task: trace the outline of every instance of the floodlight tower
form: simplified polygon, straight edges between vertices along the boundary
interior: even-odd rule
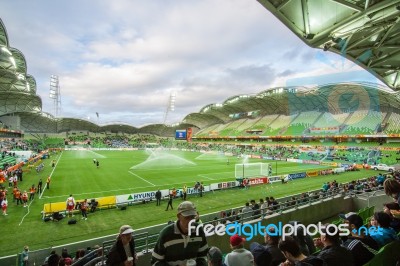
[[[60,89],[59,80],[58,76],[54,75],[51,75],[50,82],[50,92],[49,96],[52,100],[53,98],[53,108],[54,116],[57,117],[58,117],[61,112],[61,96]]]
[[[172,92],[170,95],[168,102],[166,111],[164,117],[163,124],[165,124],[167,120],[167,118],[169,111],[174,111],[175,106],[176,96],[175,92]]]

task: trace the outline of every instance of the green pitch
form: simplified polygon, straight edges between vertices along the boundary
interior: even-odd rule
[[[162,223],[176,218],[176,210],[165,212],[166,202],[162,202],[162,207],[155,206],[155,202],[130,206],[123,212],[117,209],[104,210],[89,214],[87,221],[81,221],[79,216],[74,216],[79,220],[77,225],[71,226],[67,225],[67,219],[57,222],[42,222],[41,213],[44,203],[64,202],[71,193],[77,200],[155,190],[175,187],[179,188],[186,184],[189,188],[199,181],[208,184],[234,180],[235,164],[244,162],[241,158],[230,157],[227,165],[227,157],[217,154],[203,154],[196,152],[185,152],[177,151],[159,152],[143,150],[139,151],[66,151],[55,154],[51,154],[51,158],[43,160],[46,169],[39,173],[33,171],[24,173],[23,182],[18,185],[23,190],[27,190],[33,184],[37,185],[40,178],[45,183],[47,176],[51,175],[50,189],[44,191],[41,198],[37,195],[33,201],[29,202],[29,207],[25,208],[12,202],[11,189],[8,194],[9,203],[8,216],[1,216],[2,228],[1,232],[0,257],[21,252],[23,245],[29,245],[31,250],[36,250],[116,233],[122,224],[131,224],[135,229]],[[286,186],[278,183],[253,187],[249,190],[233,189],[209,193],[202,197],[188,196],[198,207],[200,214],[210,213],[244,205],[246,201],[273,196],[277,198],[285,195],[294,194],[321,187],[324,182],[335,180],[342,182],[370,176],[376,174],[370,170],[332,176],[307,178],[289,182]],[[309,171],[324,168],[319,166],[270,161],[274,173],[283,174],[296,172]],[[268,161],[255,159],[248,159],[248,163]],[[175,199],[173,204],[176,208],[181,199]],[[56,168],[51,167],[51,160],[56,160]],[[92,159],[96,159],[100,162],[98,169]]]

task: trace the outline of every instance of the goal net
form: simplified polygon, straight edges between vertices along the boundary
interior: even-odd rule
[[[242,164],[235,164],[235,178],[245,178],[254,177],[269,176],[270,167],[270,163],[246,163]]]

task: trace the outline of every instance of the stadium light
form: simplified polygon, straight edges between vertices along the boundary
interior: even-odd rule
[[[53,105],[54,113],[54,117],[58,117],[61,107],[61,96],[59,82],[58,76],[54,75],[51,75],[50,80],[50,87],[49,98],[53,99]]]

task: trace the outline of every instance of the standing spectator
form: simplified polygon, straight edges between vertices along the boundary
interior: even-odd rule
[[[173,198],[173,194],[169,194],[169,198],[166,210],[167,212],[170,206],[172,211],[173,209],[172,202]]]
[[[210,248],[207,254],[208,264],[208,266],[222,266],[223,264],[222,259],[223,261],[223,258],[221,250],[217,247],[216,248],[215,246]]]
[[[70,196],[67,198],[66,203],[66,207],[68,215],[68,216],[72,216],[73,218],[73,214],[72,211],[74,210],[75,204],[75,200],[71,193]]]
[[[28,246],[24,246],[24,249],[21,255],[22,257],[22,265],[24,266],[28,266],[29,264],[29,248]]]
[[[89,205],[87,201],[87,199],[86,199],[81,203],[80,207],[82,216],[82,220],[83,219],[87,220],[87,210]]]
[[[96,167],[99,168],[99,162],[100,161],[96,160]]]
[[[8,215],[7,212],[8,202],[6,197],[5,196],[1,203],[1,207],[3,212],[3,215]]]
[[[119,234],[116,241],[111,248],[108,254],[106,265],[115,266],[123,265],[124,266],[132,266],[136,265],[137,255],[136,257],[135,244],[134,239],[132,233],[134,232],[131,226],[127,225],[120,226]]]
[[[42,192],[42,179],[40,179],[38,183],[37,189],[37,193],[41,194]]]
[[[189,233],[189,224],[191,220],[195,219],[196,214],[196,207],[191,201],[183,201],[178,207],[177,221],[169,224],[161,231],[153,252],[151,262],[151,266],[170,265],[186,265],[186,261],[190,259],[196,260],[196,266],[207,266],[206,258],[208,248],[207,239],[201,226],[198,230],[194,229]]]
[[[254,264],[254,258],[251,252],[248,250],[244,248],[244,243],[245,239],[236,234],[230,237],[230,246],[232,250],[231,252],[226,255],[224,263],[228,266],[253,266]]]
[[[156,206],[160,206],[161,204],[161,200],[162,194],[160,190],[158,189],[155,194],[156,202]]]

